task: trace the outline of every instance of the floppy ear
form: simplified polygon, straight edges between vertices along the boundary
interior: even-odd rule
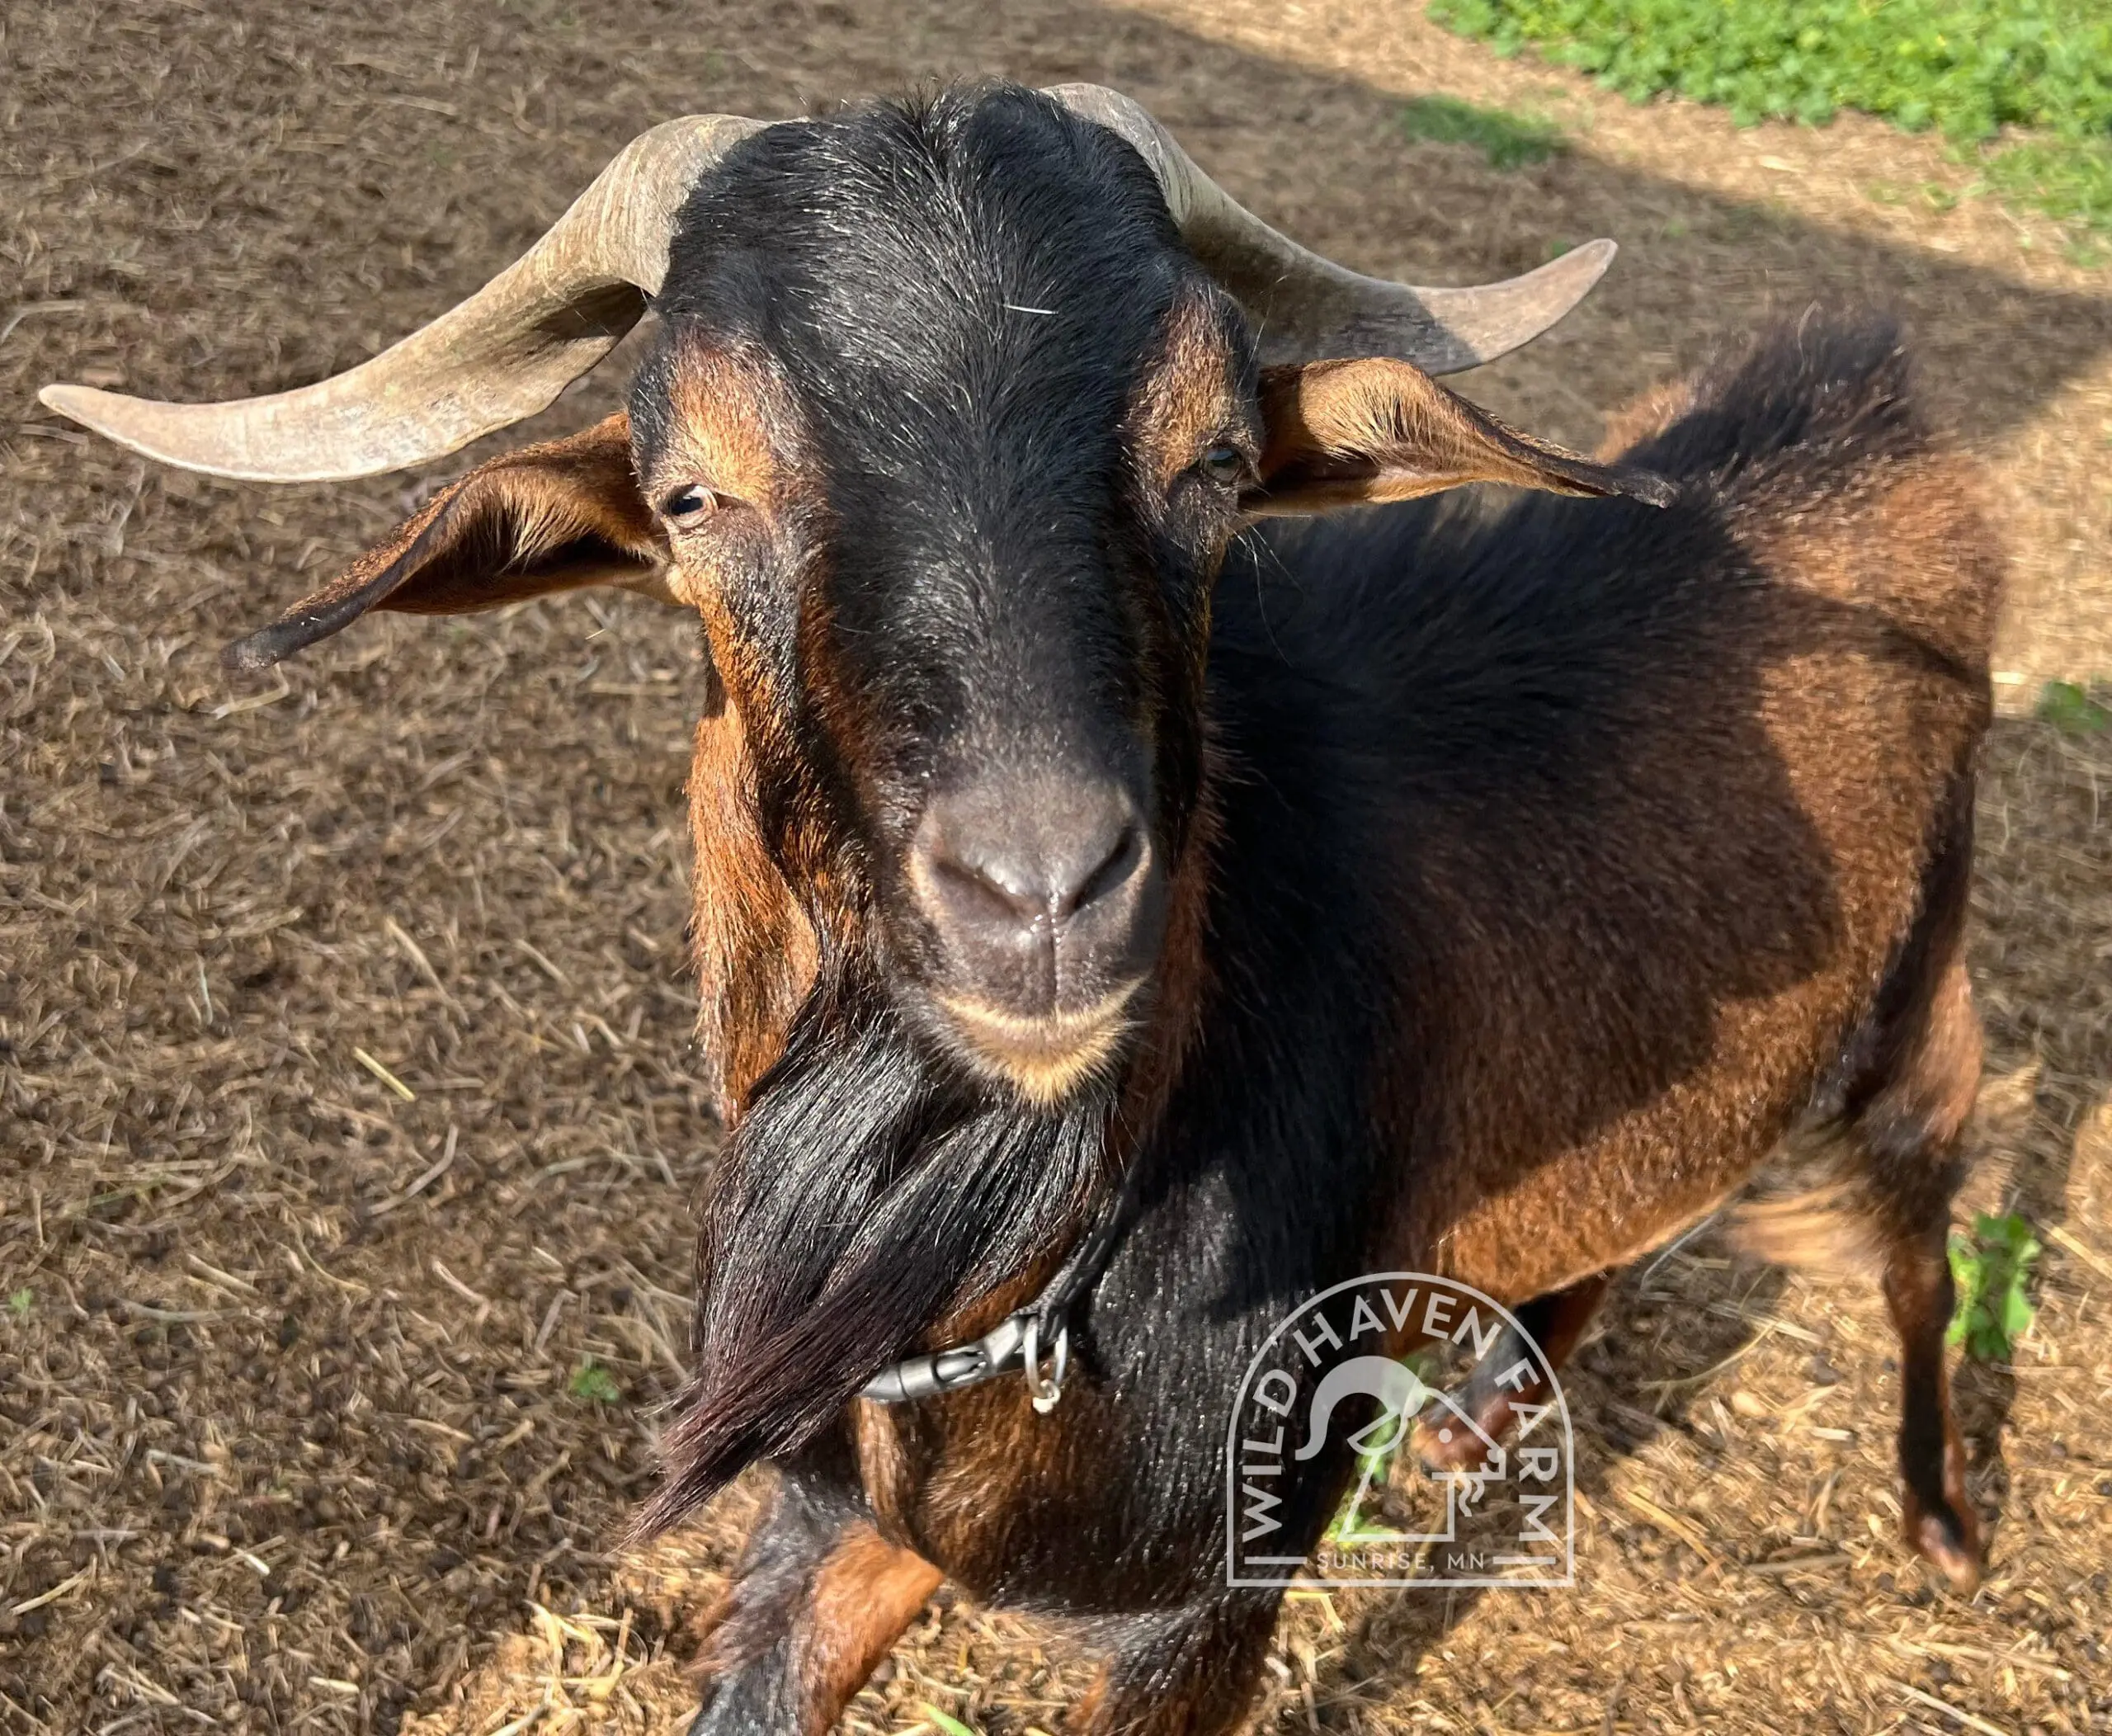
[[[1242,502],[1256,517],[1304,515],[1337,505],[1403,500],[1474,482],[1495,482],[1572,495],[1626,496],[1662,507],[1676,492],[1665,479],[1634,469],[1596,464],[1575,453],[1513,430],[1407,363],[1387,358],[1327,361],[1264,370],[1260,399],[1266,431],[1258,486]]]
[[[492,460],[446,489],[391,537],[270,625],[229,646],[223,658],[233,668],[260,669],[340,630],[371,608],[428,614],[471,613],[544,593],[598,585],[635,590],[674,603],[665,579],[670,550],[640,493],[632,468],[627,415],[619,413],[578,434]]]

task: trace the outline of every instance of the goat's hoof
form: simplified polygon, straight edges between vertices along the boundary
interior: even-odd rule
[[[1982,1565],[1978,1522],[1968,1506],[1962,1502],[1938,1510],[1919,1509],[1918,1504],[1910,1504],[1903,1526],[1907,1541],[1947,1581],[1951,1589],[1962,1598],[1972,1596],[1981,1583]]]

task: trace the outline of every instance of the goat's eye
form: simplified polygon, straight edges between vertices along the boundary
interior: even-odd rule
[[[1240,449],[1228,443],[1220,443],[1212,446],[1204,451],[1195,467],[1200,474],[1214,483],[1229,487],[1236,485],[1245,479],[1248,467],[1245,455]]]
[[[694,523],[714,512],[719,503],[717,497],[709,490],[700,486],[692,485],[680,489],[669,495],[663,503],[662,512],[669,519],[685,524]]]

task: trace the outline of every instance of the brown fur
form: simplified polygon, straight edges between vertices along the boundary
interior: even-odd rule
[[[692,884],[692,947],[700,984],[700,1041],[719,1069],[720,1118],[731,1125],[756,1083],[781,1053],[789,1025],[813,982],[818,946],[812,922],[764,839],[757,804],[764,764],[780,766],[797,753],[788,735],[789,696],[779,691],[768,662],[747,644],[723,595],[728,565],[765,559],[811,566],[814,504],[797,408],[763,354],[689,341],[678,351],[670,378],[671,439],[654,456],[644,488],[658,498],[691,485],[709,490],[717,503],[689,532],[675,536],[672,552],[681,593],[700,613],[724,700],[699,726],[688,792],[695,867]],[[821,847],[807,840],[802,856],[821,859]]]
[[[1788,1155],[1789,1186],[1740,1205],[1733,1228],[1735,1240],[1748,1252],[1777,1264],[1815,1271],[1881,1276],[1889,1254],[1883,1197],[1874,1197],[1858,1139],[1828,1125],[1808,1143],[1793,1137]],[[1954,957],[1935,981],[1924,1022],[1861,1112],[1862,1138],[1871,1135],[1914,1149],[1946,1149],[1955,1143],[1973,1110],[1982,1073],[1982,1037],[1962,960]]]
[[[389,541],[365,554],[309,602],[346,597],[385,576],[394,583],[373,606],[403,612],[438,614],[474,612],[550,592],[601,585],[655,589],[667,559],[665,540],[639,495],[631,471],[628,417],[620,412],[578,433],[495,458],[441,493]],[[502,558],[495,564],[478,537],[488,537]],[[586,545],[564,560],[574,545]]]
[[[228,649],[227,660],[237,667],[262,668],[340,630],[370,609],[441,615],[482,611],[537,596],[596,585],[629,588],[667,601],[667,547],[656,520],[642,499],[631,468],[628,417],[620,413],[576,434],[502,455],[445,488],[394,535],[267,626]]]
[[[900,1426],[901,1414],[896,1408],[862,1399],[854,1403],[851,1418],[853,1442],[861,1487],[882,1535],[892,1542],[909,1545],[912,1538],[908,1508],[916,1492],[916,1475]]]
[[[720,1118],[730,1125],[756,1083],[781,1052],[789,1024],[812,985],[818,959],[813,929],[762,843],[756,817],[756,772],[740,706],[731,702],[699,723],[688,789],[695,867],[692,885],[692,951],[700,981],[700,1040],[718,1068]]]
[[[1751,763],[1710,757],[1718,743],[1670,729],[1656,733],[1666,762],[1634,768],[1629,787],[1707,787],[1758,829],[1770,807],[1810,825],[1842,904],[1818,967],[1770,992],[1718,1007],[1708,1053],[1665,1089],[1619,1113],[1519,1102],[1510,1081],[1547,1070],[1518,1060],[1549,1042],[1547,1014],[1529,992],[1454,1004],[1446,1017],[1478,1021],[1457,1054],[1462,1121],[1449,1144],[1456,1152],[1517,1153],[1526,1168],[1465,1177],[1419,1201],[1397,1234],[1397,1258],[1436,1249],[1439,1270],[1508,1300],[1543,1295],[1626,1262],[1715,1208],[1794,1127],[1813,1080],[1827,1072],[1829,1045],[1863,1017],[1889,946],[1911,927],[1921,899],[1926,815],[1944,807],[1949,762],[1931,744],[1971,739],[1985,724],[1984,691],[1917,680],[1911,663],[1789,647],[1770,667],[1758,705],[1766,738],[1791,780],[1793,803],[1737,794],[1756,775]],[[1882,616],[1888,631],[1911,630],[1930,654],[1971,668],[1983,659],[1999,579],[1968,465],[1941,452],[1870,475],[1842,498],[1749,503],[1734,526],[1756,560],[1818,601]],[[1564,935],[1477,936],[1478,969],[1490,981],[1590,980],[1588,961],[1563,962]],[[1881,732],[1840,729],[1838,719],[1878,714],[1906,721]],[[1684,387],[1645,399],[1653,414],[1679,411],[1690,397]],[[1970,1015],[1953,1011],[1946,1039],[1963,1054]],[[1577,1140],[1550,1118],[1558,1113],[1600,1130]],[[1607,836],[1624,836],[1629,824],[1610,812]],[[1961,1115],[1959,1087],[1946,1085],[1948,1109]],[[1609,1077],[1600,1086],[1613,1102],[1623,1082]],[[1709,1166],[1693,1163],[1698,1151],[1721,1154]],[[1783,842],[1783,860],[1808,847]]]
[[[1135,466],[1148,493],[1162,497],[1210,445],[1226,436],[1243,447],[1256,443],[1257,425],[1240,389],[1237,359],[1213,304],[1193,295],[1178,303],[1167,320],[1160,351],[1149,361],[1135,390],[1125,431]]]
[[[766,1653],[783,1653],[775,1704],[768,1710],[800,1736],[824,1736],[902,1632],[939,1587],[944,1575],[931,1563],[883,1538],[870,1524],[853,1521],[841,1526],[811,1557],[790,1553],[784,1559],[750,1560],[747,1571],[710,1615],[703,1661],[707,1685],[724,1682]]]
[[[1866,1194],[1860,1177],[1838,1173],[1853,1154],[1843,1152],[1839,1132],[1830,1129],[1815,1151],[1791,1142],[1796,1181],[1789,1188],[1740,1202],[1730,1223],[1732,1243],[1753,1258],[1808,1272],[1840,1277],[1881,1276],[1884,1252],[1868,1218]],[[1806,1178],[1813,1170],[1824,1178],[1813,1182]]]
[[[672,438],[644,480],[649,499],[694,484],[776,521],[807,498],[796,409],[766,356],[750,350],[722,348],[691,339],[678,351],[670,382]]]
[[[1695,379],[1683,376],[1649,387],[1608,416],[1601,439],[1595,447],[1591,455],[1601,463],[1613,463],[1650,436],[1666,428],[1692,408],[1696,399]]]
[[[853,1531],[817,1573],[807,1620],[798,1641],[797,1672],[805,1705],[807,1733],[827,1732],[907,1625],[938,1589],[944,1576],[937,1568],[907,1549],[895,1547],[872,1531]]]

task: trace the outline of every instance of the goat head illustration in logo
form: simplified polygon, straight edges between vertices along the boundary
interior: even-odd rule
[[[1334,1410],[1345,1398],[1359,1394],[1376,1399],[1381,1407],[1379,1417],[1350,1436],[1350,1446],[1360,1453],[1382,1452],[1398,1444],[1399,1435],[1421,1408],[1430,1394],[1413,1370],[1402,1361],[1380,1356],[1365,1355],[1350,1358],[1331,1367],[1312,1394],[1308,1412],[1308,1440],[1294,1455],[1301,1461],[1313,1458],[1325,1447]]]
[[[1450,1394],[1426,1386],[1407,1362],[1379,1355],[1354,1356],[1332,1366],[1313,1391],[1310,1402],[1306,1443],[1294,1455],[1300,1462],[1317,1456],[1325,1448],[1334,1411],[1344,1399],[1355,1395],[1370,1397],[1380,1404],[1379,1417],[1349,1435],[1349,1446],[1362,1456],[1389,1454],[1426,1406],[1446,1418],[1434,1425],[1436,1437],[1449,1446],[1456,1432],[1469,1435],[1480,1441],[1483,1451],[1478,1464],[1454,1463],[1441,1477],[1459,1477],[1480,1485],[1503,1472],[1505,1450]]]

